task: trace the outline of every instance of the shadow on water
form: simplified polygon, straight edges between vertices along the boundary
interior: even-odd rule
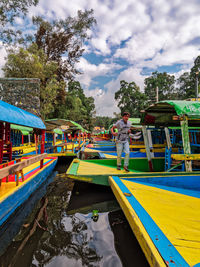
[[[24,220],[21,221],[21,228],[17,230],[12,241],[5,252],[0,258],[0,266],[4,267],[13,266],[27,267],[44,266],[52,267],[57,266],[68,266],[72,267],[87,266],[111,266],[115,267],[122,266],[148,266],[145,258],[134,236],[124,215],[115,199],[114,195],[109,187],[100,186],[77,182],[75,184],[64,175],[66,168],[61,160],[55,169],[59,173],[40,196],[37,190],[33,196],[37,195],[42,200],[37,201],[34,209],[29,207],[28,210],[32,210],[31,214]],[[93,214],[94,210],[97,212],[97,218],[94,220]],[[11,229],[16,227],[11,223]],[[26,212],[18,210],[20,214]],[[5,232],[11,231],[7,229]]]

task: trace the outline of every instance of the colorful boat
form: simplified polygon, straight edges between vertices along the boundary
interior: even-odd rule
[[[96,159],[84,160],[74,159],[68,169],[67,172],[68,177],[72,179],[83,181],[96,184],[109,186],[108,177],[113,175],[126,176],[131,176],[134,174],[141,175],[141,172],[149,172],[148,158],[132,158],[129,165],[130,171],[128,174],[124,169],[120,171],[116,169],[116,159]],[[155,171],[160,172],[164,171],[164,165],[165,161],[164,158],[154,158],[152,160],[154,165]],[[151,175],[155,175],[154,171]],[[123,165],[123,159],[122,162]]]
[[[200,102],[182,101],[168,101],[164,102],[160,102],[146,110],[142,121],[143,125],[142,128],[147,158],[136,158],[130,159],[130,166],[129,164],[130,172],[125,174],[125,171],[116,171],[116,159],[94,160],[89,161],[85,160],[74,160],[67,171],[68,176],[71,178],[98,184],[108,185],[108,177],[118,173],[118,176],[129,176],[134,173],[137,176],[143,175],[150,176],[159,176],[166,175],[175,176],[190,175],[192,170],[192,164],[195,165],[195,160],[200,159],[199,154],[191,154],[190,145],[190,139],[188,127],[198,127],[200,115]],[[156,158],[154,152],[152,149],[152,141],[150,133],[146,127],[150,125],[160,127],[164,130],[167,142],[165,156],[164,158]],[[181,128],[182,136],[182,150],[171,144],[168,126],[178,126]],[[195,170],[200,171],[197,165]]]
[[[134,176],[130,179],[126,177],[122,178],[115,176],[109,178],[110,185],[139,243],[151,267],[158,266],[200,266],[200,226],[199,222],[200,218],[200,174],[194,175],[171,176],[145,177],[135,178]]]
[[[80,152],[78,157],[81,159],[98,158],[117,158],[116,145],[114,141],[97,141],[84,147],[83,146]],[[130,138],[130,158],[136,158],[147,157],[146,152],[143,135],[142,126],[139,118],[130,118],[129,121],[131,122],[132,138]],[[165,157],[165,151],[166,143],[164,129],[160,129],[153,126],[151,126],[146,129],[150,133],[151,139],[151,150],[154,154],[154,157]],[[123,152],[122,157],[126,156]],[[113,126],[112,124],[110,128]]]
[[[63,136],[60,141],[60,142],[57,143],[55,137],[58,133],[54,132],[50,141],[51,143],[49,147],[50,147],[50,149],[48,153],[53,156],[72,157],[76,157],[77,153],[86,142],[86,135],[82,135],[82,132],[86,131],[77,123],[69,120],[62,119],[50,119],[45,121],[45,124],[49,133],[55,130],[56,129],[62,131],[63,131]],[[74,131],[78,133],[77,138],[76,140],[68,137],[68,133],[70,133]]]
[[[117,158],[116,146],[111,146],[110,149],[107,147],[91,148],[87,146],[83,146],[80,151],[78,158],[83,159],[95,158],[106,159],[113,158]],[[142,158],[148,156],[146,155],[146,151],[145,149],[138,150],[138,149],[135,151],[130,151],[129,157],[132,158]],[[159,149],[158,147],[158,149],[154,149],[154,151],[158,151],[159,152],[154,152],[154,156],[157,157],[164,157],[165,155],[163,148]],[[125,153],[123,151],[122,156],[123,159],[125,157]],[[130,149],[132,149],[133,145],[130,145]]]
[[[21,109],[4,102],[0,101],[0,164],[0,214],[0,226],[8,220],[8,219],[24,201],[28,199],[31,194],[42,184],[51,173],[56,165],[57,159],[56,157],[49,157],[44,151],[45,126],[41,119],[34,115]],[[37,136],[41,134],[41,154],[30,157],[25,157],[16,160],[12,160],[12,144],[10,139],[11,135],[10,124],[17,124],[28,127],[34,128]]]
[[[152,177],[148,173],[138,176],[134,174],[132,177],[121,177],[115,176],[109,177],[109,183],[123,211],[151,267],[152,266],[200,266],[200,213],[199,209],[200,201],[200,177],[199,166],[200,154],[198,153],[200,136],[199,128],[200,110],[200,103],[187,101],[164,101],[156,104],[148,108],[144,113],[143,120],[144,124],[155,124],[166,127],[167,142],[165,167],[166,171],[161,174],[155,173]],[[172,153],[171,149],[174,144],[183,146],[179,153]],[[169,134],[169,126],[177,131],[176,142],[171,140],[175,136]],[[148,158],[150,169],[153,165],[150,153]],[[146,138],[147,149],[148,151],[148,139]],[[174,174],[177,170],[177,175]],[[174,160],[175,165],[172,164]]]

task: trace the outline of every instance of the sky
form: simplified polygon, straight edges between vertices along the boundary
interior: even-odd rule
[[[94,97],[95,101],[97,115],[113,117],[113,112],[120,112],[114,99],[115,92],[120,89],[120,81],[123,80],[130,82],[134,81],[140,88],[142,92],[144,88],[144,79],[149,76],[154,71],[164,72],[165,71],[178,77],[185,71],[189,71],[193,64],[196,57],[200,54],[199,50],[200,46],[200,0],[103,0],[40,0],[38,5],[29,9],[28,17],[30,18],[34,15],[39,15],[49,20],[56,19],[64,19],[68,16],[76,16],[78,10],[94,10],[94,16],[97,21],[97,25],[88,32],[91,38],[85,45],[85,51],[76,67],[84,73],[75,78],[80,82],[86,95]],[[0,67],[6,62],[4,58],[6,54],[4,48],[0,47]],[[16,27],[21,27],[25,24],[21,18],[17,18],[15,22]],[[31,31],[31,26],[25,25],[24,31]]]

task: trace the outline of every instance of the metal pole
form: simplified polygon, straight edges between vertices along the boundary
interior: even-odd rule
[[[158,86],[156,86],[156,102],[160,101],[159,100],[159,95],[158,92],[159,94],[158,87]]]
[[[198,76],[199,72],[196,72],[196,100],[198,100]]]

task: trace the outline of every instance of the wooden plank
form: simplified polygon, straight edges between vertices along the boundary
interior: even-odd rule
[[[145,127],[143,124],[142,128],[143,136],[146,150],[147,158],[148,158],[149,170],[152,171],[153,171],[153,167],[151,154],[150,150],[148,137],[146,125]]]
[[[45,154],[41,154],[30,158],[23,161],[10,166],[6,167],[2,169],[0,169],[0,179],[1,179],[9,175],[14,174],[20,171],[24,168],[32,164],[41,160],[42,160],[48,156],[47,153],[43,153]]]
[[[169,129],[166,127],[164,128],[165,132],[166,138],[168,148],[169,150],[172,146],[170,138]]]
[[[62,143],[54,146],[57,147],[61,147],[65,146],[69,144],[72,144],[70,143],[64,142],[66,143]]]
[[[190,140],[189,136],[188,123],[188,118],[185,116],[184,116],[180,123],[181,124],[181,128],[182,136],[183,146],[184,154],[191,154]],[[192,172],[192,165],[191,160],[186,160],[185,158],[185,167],[187,172]]]
[[[152,139],[151,130],[147,130],[147,135],[149,143],[150,152],[151,154],[151,158],[155,157],[154,156],[153,148],[153,144]]]
[[[172,154],[171,157],[176,160],[190,160],[188,161],[195,160],[200,160],[200,154]]]

